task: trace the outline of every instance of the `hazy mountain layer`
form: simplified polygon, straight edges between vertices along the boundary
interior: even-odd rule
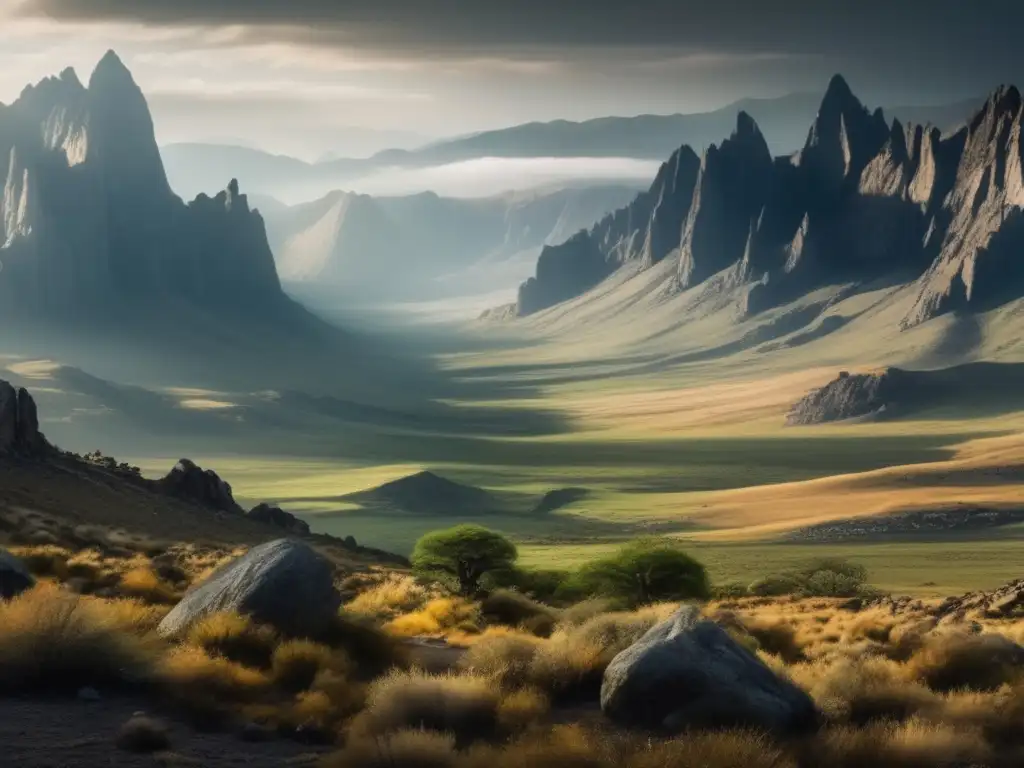
[[[432,193],[403,197],[374,197],[338,191],[310,204],[269,210],[266,224],[281,278],[286,281],[336,286],[339,292],[360,299],[428,299],[475,290],[513,289],[520,276],[508,278],[508,260],[518,256],[534,259],[543,245],[560,241],[604,214],[626,203],[636,192],[628,186],[596,186],[472,199],[444,198]]]
[[[777,98],[746,99],[706,113],[601,118],[580,122],[568,121],[536,122],[438,141],[416,149],[383,151],[369,158],[347,157],[313,163],[243,147],[193,143],[169,145],[161,149],[173,189],[186,196],[223,183],[222,178],[237,177],[248,191],[271,195],[283,188],[310,188],[318,184],[331,187],[349,183],[382,169],[429,167],[482,158],[567,158],[580,157],[664,159],[683,143],[700,150],[730,133],[741,110],[755,117],[774,153],[792,152],[802,146],[808,124],[813,120],[821,97],[816,94],[793,94]],[[943,129],[959,127],[976,108],[981,99],[929,107],[897,107],[885,110],[905,121],[931,123]]]
[[[915,300],[900,322],[906,328],[953,309],[983,309],[1024,294],[1024,263],[1017,257],[1024,244],[1024,164],[1021,157],[1022,99],[1015,87],[999,89],[961,129],[945,135],[937,128],[886,121],[882,110],[868,111],[838,75],[831,83],[799,153],[774,159],[755,119],[741,112],[732,137],[705,150],[694,172],[695,152],[684,146],[663,166],[650,190],[563,244],[545,249],[538,261],[537,274],[521,286],[517,313],[530,314],[586,292],[628,261],[646,270],[671,255],[677,258],[674,277],[664,290],[681,291],[707,283],[709,292],[738,291],[741,314],[753,314],[792,300],[822,285],[865,282],[887,277],[914,282]]]

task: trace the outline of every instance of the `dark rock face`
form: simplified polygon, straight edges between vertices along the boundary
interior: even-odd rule
[[[234,182],[214,199],[203,196],[187,206],[169,188],[155,138],[152,119],[144,96],[121,61],[111,52],[102,59],[85,88],[72,69],[26,89],[16,102],[0,111],[0,253],[5,267],[0,274],[0,306],[6,314],[73,321],[119,315],[166,300],[183,301],[219,312],[241,303],[262,307],[275,300],[284,301],[260,216],[251,210]]]
[[[232,494],[231,486],[212,470],[204,470],[189,459],[181,459],[166,476],[157,482],[159,488],[167,494],[190,501],[214,510],[238,514],[242,514],[243,510],[235,501]]]
[[[30,393],[23,388],[16,389],[7,382],[0,379],[0,456],[9,455],[38,458],[49,453],[52,449],[40,431],[36,404]]]
[[[311,532],[309,525],[292,514],[285,511],[278,507],[263,503],[246,512],[247,517],[258,522],[274,526],[296,534],[307,535]]]
[[[684,146],[662,165],[650,189],[640,194],[628,205],[609,214],[589,229],[578,233],[561,245],[545,247],[538,261],[537,274],[521,286],[515,312],[520,316],[529,315],[582,294],[604,279],[625,262],[637,260],[648,267],[656,264],[681,246],[683,226],[688,214],[701,162],[690,146]]]
[[[696,607],[684,606],[671,617],[653,628],[636,643],[615,657],[605,672],[601,692],[601,707],[605,715],[618,724],[676,734],[692,727],[749,727],[782,733],[790,733],[812,728],[818,719],[815,707],[808,695],[791,683],[778,677],[755,656],[737,643],[723,628],[708,620],[702,620]]]
[[[824,284],[867,282],[887,275],[915,283],[916,299],[900,323],[905,329],[952,310],[984,310],[1024,295],[1024,171],[1024,101],[1016,87],[998,89],[969,124],[954,134],[943,136],[938,129],[886,120],[881,111],[867,110],[838,75],[831,82],[802,150],[791,157],[772,159],[754,121],[741,113],[734,135],[718,146],[711,145],[694,171],[692,150],[682,149],[663,167],[650,191],[589,229],[586,248],[550,248],[549,259],[562,262],[547,292],[540,272],[517,311],[521,316],[537,310],[531,295],[543,294],[543,306],[579,295],[629,260],[640,257],[644,266],[652,266],[678,247],[679,257],[677,288],[696,287],[727,268],[730,278],[711,287],[719,290],[743,286],[740,310],[747,315],[784,303]]]
[[[766,203],[771,184],[773,161],[766,142],[753,119],[741,111],[735,133],[719,147],[712,145],[704,155],[684,230],[678,276],[680,287],[689,287],[738,262],[743,258],[752,226],[757,220]]]
[[[900,404],[915,396],[914,376],[897,368],[890,368],[878,373],[850,375],[844,372],[826,386],[812,392],[793,406],[787,418],[787,423],[791,425],[812,425],[858,418],[877,418],[896,415],[899,411]]]
[[[0,548],[0,599],[12,599],[33,586],[35,584],[35,580],[23,563],[8,552]]]
[[[520,316],[532,314],[574,297],[602,281],[611,271],[602,254],[587,231],[582,231],[561,245],[545,247],[538,260],[536,276],[529,279],[520,286],[517,305]]]
[[[255,547],[243,556],[221,567],[202,583],[191,589],[159,625],[158,631],[164,637],[177,637],[206,616],[223,611],[234,611],[251,616],[258,622],[268,624],[288,635],[299,637],[316,637],[325,630],[336,615],[340,600],[333,583],[333,570],[329,562],[307,545],[297,541],[282,539]]]

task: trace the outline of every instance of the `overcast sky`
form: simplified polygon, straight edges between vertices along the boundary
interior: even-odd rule
[[[831,73],[843,71],[856,92],[873,105],[931,104],[979,95],[1002,82],[1024,82],[1024,2],[1017,0],[583,0],[0,0],[0,101],[11,102],[25,85],[72,64],[84,80],[106,48],[117,50],[149,97],[162,142],[193,140],[234,141],[311,158],[328,151],[349,155],[420,140],[533,120],[707,110],[743,97],[823,89]]]

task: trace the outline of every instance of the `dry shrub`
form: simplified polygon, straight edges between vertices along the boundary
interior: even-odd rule
[[[396,637],[384,630],[368,619],[343,612],[338,614],[323,636],[315,639],[333,648],[343,650],[353,665],[352,674],[357,675],[362,679],[370,679],[393,667],[403,667],[407,665],[407,650]]]
[[[274,650],[271,662],[271,677],[275,685],[287,691],[295,693],[309,689],[318,675],[323,671],[331,670],[343,674],[350,666],[343,652],[335,651],[326,646],[306,640],[291,640],[282,643]]]
[[[149,603],[173,605],[179,601],[181,596],[171,585],[164,582],[149,566],[140,566],[127,571],[121,577],[118,587],[118,591],[125,596],[140,599]]]
[[[38,577],[49,577],[64,580],[67,576],[67,563],[72,554],[68,549],[50,544],[42,544],[42,545],[12,548],[10,552],[21,561],[32,574]]]
[[[985,764],[990,751],[976,732],[956,729],[949,726],[913,720],[903,724],[880,723],[861,728],[844,727],[826,731],[806,745],[801,765],[806,768],[935,768]]]
[[[163,689],[172,702],[194,718],[197,725],[217,725],[242,704],[254,702],[264,697],[272,687],[265,674],[223,657],[209,657],[200,647],[184,645],[172,650],[160,660],[159,677]]]
[[[249,617],[233,612],[221,612],[206,617],[195,624],[187,634],[187,642],[202,649],[211,656],[218,656],[250,667],[261,668],[269,667],[273,653],[279,641],[277,634],[271,627],[257,624]]]
[[[421,730],[402,730],[383,736],[373,737],[367,736],[351,740],[345,749],[326,758],[321,764],[323,768],[453,768],[457,765],[454,739],[450,735]]]
[[[167,726],[161,721],[146,716],[136,715],[131,718],[121,727],[116,740],[117,747],[122,750],[136,753],[145,754],[167,750],[170,746],[170,738]]]
[[[478,606],[465,599],[457,597],[431,599],[421,610],[399,616],[386,625],[386,630],[399,637],[435,636],[457,629],[464,632],[478,631],[479,613]]]
[[[460,661],[462,667],[472,674],[484,676],[495,680],[503,689],[515,689],[527,684],[531,678],[531,668],[535,657],[545,642],[531,635],[513,631],[499,633],[490,630],[468,649]]]
[[[512,590],[500,589],[494,591],[482,601],[480,610],[487,623],[528,628],[531,633],[540,636],[549,636],[554,629],[559,613],[554,609],[535,601],[520,593]]]
[[[430,675],[417,671],[406,672],[394,671],[370,685],[366,709],[352,722],[352,733],[378,736],[407,729],[419,729],[452,734],[459,745],[465,745],[477,740],[491,738],[496,734],[499,697],[494,685],[486,678],[467,675]]]
[[[502,730],[508,733],[516,733],[524,730],[528,727],[539,722],[550,711],[550,701],[542,692],[533,688],[522,688],[505,695],[501,700],[498,707],[498,723]]]
[[[763,733],[737,730],[692,732],[672,740],[649,743],[628,761],[629,768],[678,768],[682,766],[698,766],[712,768],[796,768],[796,761]]]
[[[944,692],[960,689],[991,691],[1020,677],[1020,666],[1024,661],[1024,649],[1001,635],[994,634],[969,635],[951,633],[930,636],[922,648],[910,658],[907,665],[912,674],[934,690]]]
[[[160,623],[170,610],[171,606],[163,605],[151,605],[139,600],[122,598],[116,599],[102,599],[84,595],[81,599],[85,605],[95,606],[95,610],[101,611],[105,618],[120,630],[139,636],[146,636],[154,633]]]
[[[802,672],[805,684],[807,676],[818,675],[818,679],[807,686],[823,712],[834,721],[864,725],[871,722],[885,720],[902,722],[922,713],[933,711],[939,704],[938,697],[922,685],[908,678],[906,669],[890,660],[878,656],[849,659],[840,659],[832,663],[820,662],[805,669],[791,668],[799,681]]]
[[[611,613],[621,610],[620,605],[615,601],[605,598],[592,598],[575,604],[562,610],[560,614],[559,628],[569,628],[578,626],[600,615]]]
[[[129,631],[134,625],[120,606],[112,611],[104,601],[88,600],[50,585],[39,585],[8,602],[0,601],[0,691],[12,693],[52,689],[73,689],[83,686],[138,684],[152,679],[158,645],[155,639]]]
[[[400,614],[410,612],[423,606],[428,600],[428,591],[412,577],[405,574],[387,574],[383,579],[373,586],[361,592],[344,606],[350,613],[381,619],[390,619]]]

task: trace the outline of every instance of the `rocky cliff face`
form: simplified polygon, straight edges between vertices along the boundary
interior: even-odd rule
[[[150,303],[166,296],[214,307],[233,302],[265,303],[268,297],[283,297],[260,216],[251,210],[234,182],[215,199],[202,196],[187,206],[173,194],[168,184],[154,135],[153,123],[143,94],[117,56],[110,52],[99,62],[86,88],[71,69],[26,89],[13,105],[0,109],[0,178],[4,185],[0,208],[0,301],[5,311],[80,318],[133,302]]]
[[[880,110],[869,112],[839,76],[832,80],[801,152],[773,160],[754,121],[741,113],[734,136],[705,152],[694,176],[666,171],[680,166],[676,158],[695,155],[685,147],[663,169],[651,190],[584,233],[589,240],[573,238],[577,246],[548,249],[545,273],[559,284],[548,291],[539,270],[526,295],[544,299],[519,304],[520,316],[592,288],[598,263],[608,275],[623,261],[641,257],[646,267],[678,248],[677,288],[688,289],[725,270],[732,270],[728,286],[744,285],[741,311],[750,314],[787,301],[823,284],[867,281],[888,274],[913,283],[917,298],[901,324],[910,327],[950,310],[982,310],[1024,294],[1024,162],[1022,156],[1024,101],[1016,88],[1000,88],[966,127],[949,136],[929,127],[887,121]],[[684,222],[678,240],[672,235],[679,221]],[[677,182],[668,195],[666,177]]]
[[[23,388],[16,389],[6,381],[0,380],[0,457],[9,457],[13,456],[35,458],[47,455],[53,450],[40,431],[36,404],[31,395]]]

